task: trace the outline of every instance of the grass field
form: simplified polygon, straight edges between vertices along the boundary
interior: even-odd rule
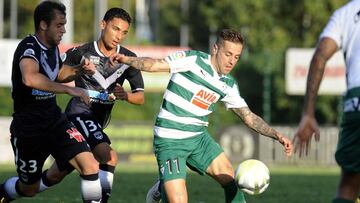
[[[256,196],[252,196],[246,195],[247,203],[326,203],[331,202],[339,177],[339,171],[337,167],[301,167],[297,166],[287,167],[270,166],[271,176],[269,188],[263,194]],[[124,203],[143,203],[148,189],[154,182],[157,176],[155,164],[151,163],[149,164],[129,164],[121,165],[117,168],[111,202]],[[24,198],[17,201],[27,203],[68,203],[81,202],[80,193],[80,183],[78,175],[74,172],[66,178],[63,182],[51,189],[40,194],[33,198]],[[209,177],[201,176],[191,172],[188,176],[187,183],[190,203],[220,203],[224,202],[223,191],[219,185]],[[13,166],[5,165],[0,165],[0,182],[2,182],[8,177],[16,175]]]

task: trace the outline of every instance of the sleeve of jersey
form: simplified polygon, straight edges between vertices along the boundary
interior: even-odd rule
[[[75,66],[81,63],[82,56],[79,49],[77,48],[72,48],[68,50],[61,56],[61,57],[64,64],[71,66]]]
[[[130,72],[128,73],[129,77],[127,79],[130,85],[132,92],[144,91],[144,84],[142,75],[140,71],[134,68],[130,67],[130,68],[126,69]]]
[[[196,56],[187,56],[187,51],[178,51],[180,52],[176,52],[170,55],[165,58],[166,62],[169,64],[170,68],[170,73],[185,72],[189,70],[190,70],[190,64],[192,64],[196,58]]]
[[[320,35],[319,39],[326,37],[328,37],[334,40],[338,46],[339,47],[341,47],[342,41],[342,34],[343,26],[345,23],[346,22],[342,22],[343,16],[343,10],[337,10],[331,17],[329,21],[324,29]]]
[[[225,105],[227,109],[236,108],[246,107],[248,106],[244,99],[240,96],[238,88],[236,84],[231,88],[229,88],[227,93],[226,96],[220,101],[224,102]]]
[[[24,58],[30,58],[34,59],[38,64],[39,62],[39,61],[36,56],[35,50],[33,46],[27,46],[25,47],[24,47],[22,55],[21,55],[19,60],[23,59]]]

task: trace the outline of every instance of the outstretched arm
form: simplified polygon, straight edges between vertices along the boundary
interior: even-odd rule
[[[168,63],[167,63],[165,59],[155,59],[147,57],[134,57],[126,56],[122,54],[115,54],[111,56],[110,57],[110,63],[114,64],[117,63],[124,63],[129,65],[139,70],[149,72],[170,72],[170,67]]]
[[[292,145],[290,140],[286,137],[271,127],[261,118],[255,114],[247,107],[243,107],[241,108],[236,108],[232,109],[244,122],[248,127],[261,134],[279,141],[279,143],[283,145],[285,150],[284,150],[287,156],[290,156],[292,152]]]
[[[78,66],[71,66],[63,64],[62,68],[59,71],[57,79],[58,82],[65,83],[70,82],[84,74],[93,75],[95,72],[96,68],[94,64],[89,61],[91,60],[84,58],[83,58]]]
[[[297,131],[294,137],[293,142],[295,146],[295,154],[298,150],[300,158],[304,153],[307,155],[310,148],[311,139],[314,134],[315,140],[319,141],[320,137],[319,128],[315,116],[315,112],[316,100],[319,88],[323,75],[326,63],[332,55],[336,52],[338,48],[336,42],[329,38],[326,37],[321,39],[318,45],[311,62],[310,66],[307,80],[307,84],[304,102],[303,113],[302,118]]]

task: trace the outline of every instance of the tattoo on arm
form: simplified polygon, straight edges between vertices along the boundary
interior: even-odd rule
[[[161,63],[165,63],[167,62],[163,59],[154,59],[147,57],[132,57],[128,59],[128,64],[133,67],[142,71],[157,71],[157,67],[154,65]]]
[[[255,114],[251,112],[251,110],[247,107],[244,107],[240,108],[232,109],[244,122],[248,127],[261,134],[268,137],[278,140],[277,131],[275,130],[271,127],[261,118]]]

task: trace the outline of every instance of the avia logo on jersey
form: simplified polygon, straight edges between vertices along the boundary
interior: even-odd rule
[[[201,90],[192,97],[191,103],[203,109],[208,110],[209,106],[216,101],[217,101],[218,97],[218,95],[211,91],[212,92],[209,92],[205,90]]]
[[[67,130],[66,132],[69,134],[71,140],[72,139],[76,139],[77,142],[80,142],[85,141],[85,140],[82,134],[74,127],[71,127],[73,128]]]

